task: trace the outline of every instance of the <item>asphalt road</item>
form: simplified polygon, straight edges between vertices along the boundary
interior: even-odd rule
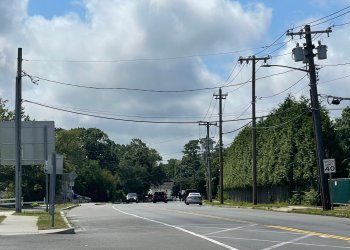
[[[0,249],[157,249],[161,250],[172,249],[241,249],[328,249],[350,249],[350,219],[304,215],[247,209],[225,208],[193,205],[187,206],[183,203],[177,202],[167,202],[169,203],[108,204],[96,205],[92,203],[75,208],[68,212],[68,217],[76,229],[76,235],[40,235],[0,236]]]

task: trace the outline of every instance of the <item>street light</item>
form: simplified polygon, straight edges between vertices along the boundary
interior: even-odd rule
[[[328,104],[339,105],[342,100],[350,100],[350,98],[344,97],[339,97],[328,95],[326,95]],[[329,102],[329,98],[333,98],[332,99],[331,103]]]
[[[261,66],[262,67],[282,67],[292,69],[301,71],[309,73],[309,70],[308,70],[301,68],[292,67],[283,65],[273,64],[266,64]]]

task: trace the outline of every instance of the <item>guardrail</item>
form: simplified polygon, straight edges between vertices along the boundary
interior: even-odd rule
[[[15,203],[15,198],[9,198],[5,199],[0,199],[0,207],[3,206],[15,206],[16,202]],[[22,200],[21,202],[22,206],[25,205],[29,205],[34,203],[41,204],[45,204],[45,201],[29,201],[23,202],[23,198],[22,196]]]
[[[0,206],[15,206],[16,202],[15,204],[15,198],[8,198],[6,199],[0,199]]]

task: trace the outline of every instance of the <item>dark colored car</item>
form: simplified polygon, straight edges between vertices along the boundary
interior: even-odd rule
[[[160,192],[156,192],[153,194],[153,198],[152,199],[153,203],[155,203],[159,201],[163,201],[163,202],[167,203],[167,194],[165,192],[161,191]]]
[[[130,202],[134,202],[138,203],[138,197],[136,193],[131,193],[127,194],[126,198],[126,202],[128,203]]]

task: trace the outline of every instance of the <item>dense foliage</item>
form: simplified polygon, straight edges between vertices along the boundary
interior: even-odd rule
[[[131,192],[135,192],[140,195],[147,194],[151,184],[159,184],[163,182],[165,177],[164,171],[159,163],[161,158],[157,152],[153,149],[148,148],[145,143],[138,139],[133,139],[129,145],[120,145],[110,140],[106,134],[100,130],[95,128],[86,129],[82,128],[77,129],[65,130],[61,129],[57,131],[56,146],[57,152],[64,155],[64,169],[69,172],[74,170],[78,175],[74,189],[76,193],[82,194],[90,197],[95,201],[113,201],[123,199],[126,193]]]
[[[56,129],[56,149],[57,153],[64,155],[64,171],[68,173],[73,171],[77,173],[78,177],[75,182],[74,191],[79,194],[91,197],[95,201],[113,201],[122,199],[129,192],[135,192],[141,195],[147,194],[150,186],[162,184],[166,180],[173,180],[175,184],[173,190],[174,195],[187,188],[195,188],[204,195],[207,191],[207,177],[206,160],[200,147],[204,139],[198,140],[191,140],[184,145],[182,159],[171,159],[165,164],[161,163],[161,157],[156,150],[150,148],[139,139],[134,139],[127,145],[118,144],[113,141],[102,131],[96,128],[76,128],[71,130]],[[316,203],[318,175],[312,120],[308,105],[309,101],[303,97],[298,101],[289,96],[265,119],[261,119],[257,124],[257,158],[258,186],[288,186],[290,191],[297,190],[304,190],[308,196],[308,203]],[[336,158],[337,172],[333,177],[350,177],[350,107],[343,110],[341,117],[332,122],[324,108],[321,109],[322,125],[326,158]],[[230,147],[224,151],[224,189],[251,188],[251,127],[246,127],[235,137]],[[24,200],[42,200],[45,195],[45,178],[42,166],[25,166],[23,170],[23,192]],[[5,196],[14,198],[14,166],[0,166],[0,191],[5,191]],[[210,159],[211,163],[213,195],[217,195],[219,179],[219,166],[218,147],[212,150]],[[6,102],[0,98],[0,121],[14,120],[14,112],[9,110],[6,106]],[[26,120],[30,119],[22,110],[22,117]]]
[[[90,197],[95,201],[113,201],[122,199],[127,192],[135,192],[141,195],[147,193],[151,184],[157,185],[163,183],[166,177],[162,164],[160,155],[153,149],[148,148],[145,143],[138,139],[134,139],[127,145],[120,145],[109,139],[107,135],[102,131],[96,128],[78,128],[70,130],[56,129],[56,153],[64,155],[64,172],[68,173],[74,171],[79,176],[75,181],[74,189],[75,193]],[[45,195],[45,178],[43,166],[25,166],[23,169],[23,183],[22,189],[24,200],[42,200]],[[14,197],[14,166],[0,166],[0,191],[5,192],[5,197]],[[0,121],[5,121],[14,120],[14,112],[9,110],[6,106],[6,101],[0,100]],[[57,194],[59,198],[60,186],[61,176],[58,176]],[[28,120],[29,118],[22,113],[23,119]]]
[[[310,190],[317,187],[318,172],[313,130],[312,119],[308,105],[308,101],[304,98],[298,101],[289,96],[277,109],[273,110],[266,120],[260,120],[257,124],[257,173],[259,186],[272,186],[287,185],[290,190]],[[251,127],[245,127],[234,140],[231,146],[227,149],[224,166],[224,186],[226,190],[238,188],[244,188],[251,187],[252,179],[251,146]],[[336,138],[336,131],[326,111],[323,107],[321,110],[321,116],[326,158],[336,158],[338,176],[344,176],[345,164],[339,145],[343,145]],[[342,150],[346,150],[345,145]],[[344,141],[344,138],[338,138]]]

